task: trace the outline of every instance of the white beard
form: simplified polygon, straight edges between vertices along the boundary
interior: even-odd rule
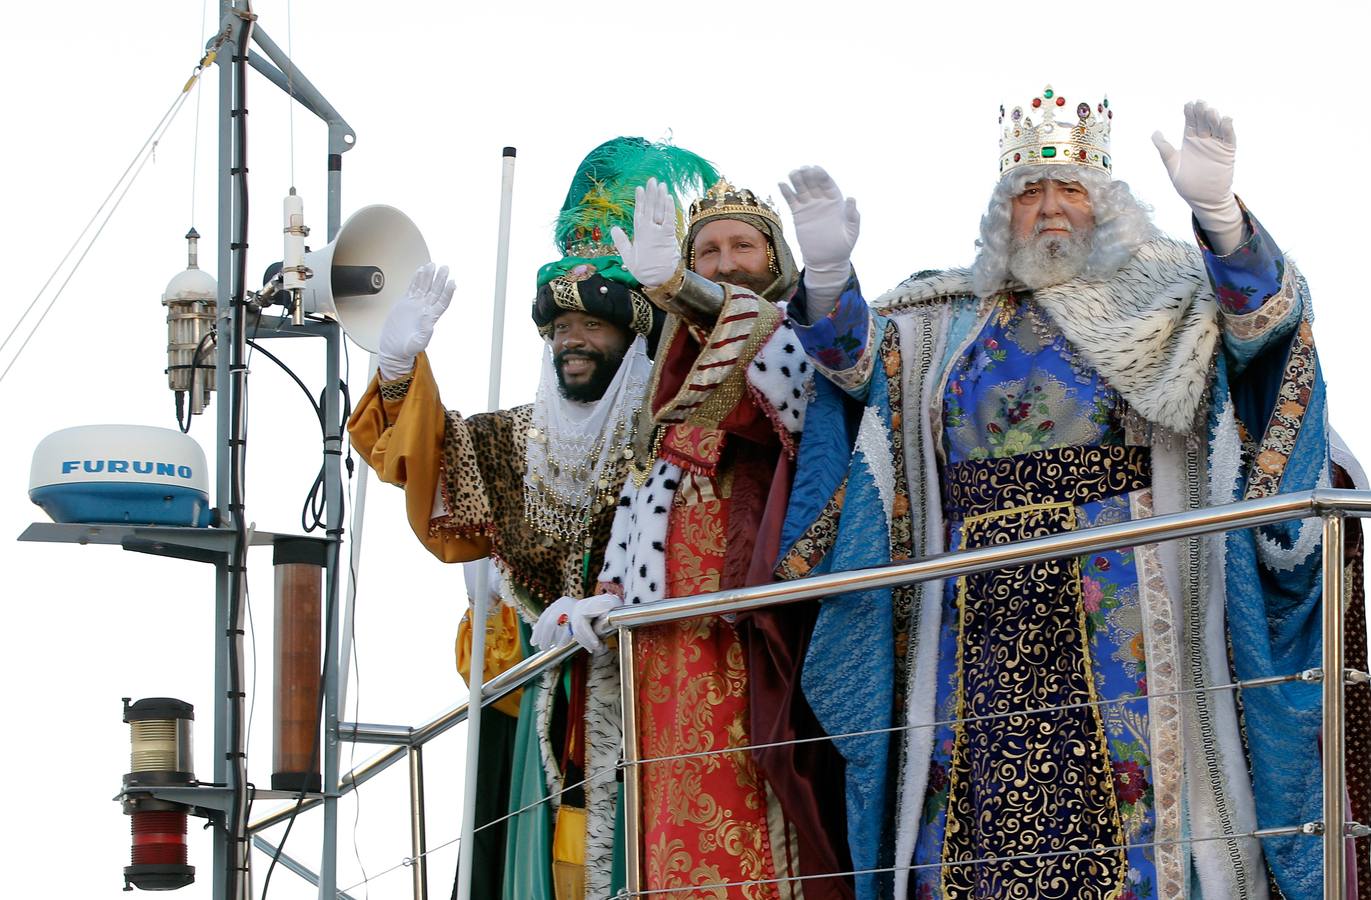
[[[1091,248],[1091,230],[1081,233],[1037,235],[1027,238],[1012,238],[1008,263],[1009,272],[1020,284],[1034,290],[1063,283],[1079,276],[1084,270]]]

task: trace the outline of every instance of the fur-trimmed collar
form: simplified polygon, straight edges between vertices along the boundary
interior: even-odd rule
[[[1176,432],[1190,432],[1205,401],[1210,366],[1220,333],[1217,305],[1198,249],[1170,238],[1160,237],[1147,241],[1107,283],[1078,279],[1033,292],[1034,299],[1049,315],[1073,346],[1137,412],[1149,421]],[[920,272],[875,301],[877,311],[895,315],[902,309],[974,296],[970,269]]]

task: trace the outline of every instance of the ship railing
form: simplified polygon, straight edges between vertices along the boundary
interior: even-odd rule
[[[1322,819],[1236,833],[1188,835],[1182,839],[1036,855],[1057,856],[1141,847],[1303,835],[1323,840],[1324,900],[1342,900],[1346,896],[1348,843],[1371,835],[1369,825],[1349,820],[1344,804],[1346,795],[1344,696],[1346,686],[1367,684],[1368,674],[1345,666],[1343,637],[1346,601],[1344,534],[1345,517],[1371,517],[1371,491],[1316,489],[1089,528],[1018,542],[937,555],[922,559],[617,608],[606,616],[617,632],[625,735],[619,762],[610,770],[586,773],[585,780],[475,829],[479,831],[526,812],[592,780],[617,778],[623,769],[628,887],[621,896],[648,896],[698,891],[702,896],[726,887],[765,883],[754,881],[647,890],[642,889],[641,806],[637,773],[645,764],[776,745],[738,746],[670,757],[641,758],[636,737],[633,632],[636,628],[703,616],[735,614],[777,605],[927,581],[956,578],[1000,568],[1304,519],[1322,519],[1322,666],[1258,679],[1204,685],[1175,694],[1252,690],[1298,681],[1322,684]],[[415,900],[428,896],[424,866],[427,855],[421,748],[468,718],[468,705],[462,702],[418,727],[345,722],[338,725],[337,738],[350,742],[394,745],[341,776],[336,793],[344,796],[403,758],[409,760],[412,854],[392,869],[412,868]],[[575,643],[555,649],[537,652],[485,683],[481,693],[482,707],[490,705],[582,651]],[[323,802],[314,797],[284,806],[250,823],[256,845],[270,854],[277,850],[259,833]],[[905,866],[779,879],[787,881],[914,870],[920,866]],[[291,870],[317,883],[311,872],[298,862],[282,860]],[[1145,697],[1104,698],[1099,705],[1147,701]],[[937,722],[880,730],[893,731],[953,724]],[[1068,707],[1054,707],[1025,713],[1052,713]],[[1007,860],[961,860],[951,865]],[[824,741],[857,735],[825,735]]]

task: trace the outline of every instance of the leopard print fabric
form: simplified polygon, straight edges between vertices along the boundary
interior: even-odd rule
[[[430,520],[430,532],[435,533],[441,531],[467,538],[492,535],[492,513],[485,482],[478,464],[470,426],[457,411],[449,410],[446,414],[446,422],[442,456],[442,471],[439,482],[443,504],[448,513]]]
[[[491,539],[492,554],[506,574],[520,602],[520,614],[531,623],[550,602],[563,595],[578,597],[586,595],[583,547],[545,535],[533,528],[524,517],[523,482],[527,434],[532,424],[532,405],[464,418],[452,410],[448,413],[440,484],[447,508],[454,512],[434,522],[433,527],[459,530],[478,528]],[[603,561],[603,549],[609,537],[614,508],[611,504],[594,517],[589,572],[598,573]],[[608,475],[616,485],[621,485],[627,470],[620,462]]]

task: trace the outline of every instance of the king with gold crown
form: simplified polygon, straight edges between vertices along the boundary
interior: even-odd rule
[[[869,302],[849,261],[860,228],[855,204],[822,168],[797,169],[783,187],[806,268],[786,316],[818,371],[781,542],[781,577],[876,565],[1331,485],[1349,486],[1359,469],[1329,429],[1306,282],[1234,191],[1235,132],[1232,121],[1200,101],[1186,105],[1180,148],[1152,136],[1176,191],[1194,213],[1192,239],[1161,235],[1126,183],[1114,177],[1111,103],[1049,87],[999,109],[1001,144],[993,187],[970,268],[922,271]],[[848,839],[858,898],[1322,898],[1321,842],[1278,830],[1321,819],[1320,694],[1316,684],[1233,692],[1223,686],[1320,667],[1321,554],[1317,519],[1101,552],[824,600],[800,668],[806,699],[844,756]],[[1347,785],[1353,820],[1367,821],[1369,785],[1354,775]],[[1347,740],[1349,772],[1371,744],[1360,730]]]

